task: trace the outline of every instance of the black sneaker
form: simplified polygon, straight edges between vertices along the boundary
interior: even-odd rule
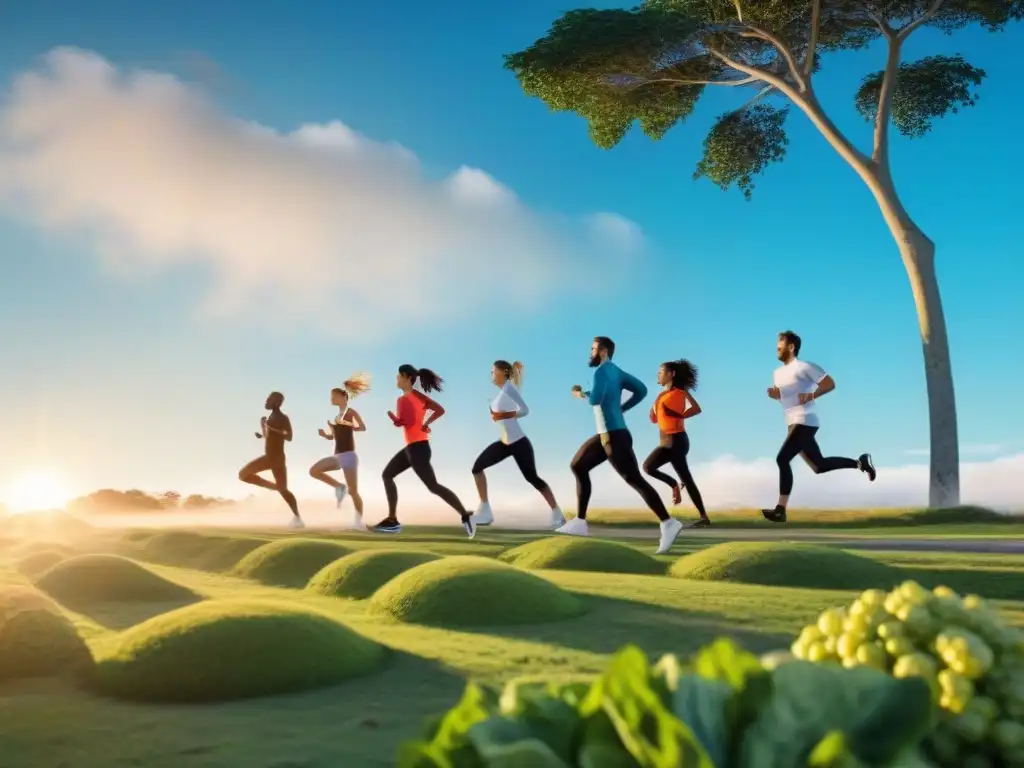
[[[860,455],[858,460],[859,468],[861,471],[867,474],[871,482],[875,481],[877,474],[876,469],[873,464],[871,455],[867,453]]]
[[[706,528],[711,526],[711,522],[709,518],[699,518],[699,519],[689,524],[686,528]]]
[[[772,509],[762,509],[762,515],[767,520],[774,523],[785,523],[787,520],[787,514],[785,508],[779,507]]]
[[[401,532],[401,525],[397,519],[389,516],[378,523],[371,528],[372,531],[377,533],[396,534]]]
[[[471,514],[466,514],[462,516],[462,525],[469,539],[474,539],[476,532],[476,524],[473,522]]]

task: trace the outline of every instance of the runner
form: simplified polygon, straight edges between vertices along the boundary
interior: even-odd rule
[[[335,442],[334,454],[318,461],[308,470],[312,477],[334,488],[338,508],[349,492],[356,512],[350,528],[363,529],[363,503],[358,491],[358,457],[355,450],[354,432],[364,432],[366,428],[360,414],[350,407],[350,400],[370,389],[370,376],[366,373],[357,373],[344,382],[343,387],[331,389],[331,404],[338,407],[339,414],[327,424],[327,430],[319,429],[319,436]],[[346,483],[339,481],[327,473],[341,469]]]
[[[274,391],[267,397],[264,408],[270,411],[269,416],[262,417],[260,421],[260,432],[256,432],[256,438],[265,440],[265,452],[263,456],[249,462],[239,471],[238,476],[241,481],[279,493],[292,511],[293,517],[289,525],[293,528],[305,528],[300,515],[296,498],[288,488],[287,471],[284,443],[292,440],[293,434],[290,419],[281,410],[284,400],[283,394]],[[261,477],[258,473],[269,470],[273,475],[273,482]]]
[[[876,471],[869,453],[861,454],[857,460],[843,457],[823,457],[816,440],[820,423],[812,402],[835,389],[835,381],[820,366],[798,359],[802,341],[794,331],[784,331],[778,335],[777,358],[784,364],[773,372],[774,386],[767,389],[769,398],[781,401],[787,426],[787,436],[777,455],[776,461],[779,469],[780,485],[779,501],[775,508],[762,510],[763,517],[772,522],[785,523],[787,519],[787,507],[793,484],[792,460],[800,454],[816,475],[840,469],[857,469],[865,473],[872,482],[876,479]]]
[[[682,359],[663,363],[659,369],[657,381],[663,388],[650,412],[651,422],[659,425],[660,443],[645,460],[643,468],[647,474],[669,485],[672,490],[673,505],[681,503],[681,485],[685,487],[690,498],[701,517],[688,527],[708,527],[710,523],[701,496],[690,471],[687,460],[690,444],[685,428],[685,420],[701,413],[702,409],[691,395],[697,384],[698,370],[687,360]],[[658,469],[669,462],[678,476],[679,482]]]
[[[609,337],[598,336],[592,343],[590,365],[595,370],[591,392],[584,392],[579,385],[573,386],[573,396],[586,399],[594,409],[598,433],[584,442],[572,461],[571,468],[576,478],[578,499],[577,516],[558,529],[559,533],[587,536],[588,532],[586,516],[592,489],[589,473],[607,460],[626,483],[642,496],[646,504],[660,519],[661,533],[657,554],[667,553],[683,527],[681,522],[670,517],[658,494],[642,475],[633,448],[632,437],[625,423],[624,413],[642,401],[648,390],[642,382],[619,368],[612,361],[616,345]],[[624,404],[621,395],[624,390],[632,394]]]
[[[480,498],[480,506],[472,518],[477,526],[485,526],[493,523],[493,513],[489,503],[486,477],[484,471],[512,456],[526,481],[541,493],[551,510],[551,527],[556,529],[565,524],[565,519],[548,484],[538,476],[533,446],[519,424],[519,419],[529,415],[529,410],[518,389],[521,385],[523,366],[521,362],[510,363],[504,360],[498,360],[492,366],[492,381],[500,390],[490,405],[491,419],[499,424],[500,439],[485,448],[474,463],[472,471]]]
[[[418,379],[424,392],[442,391],[443,380],[430,369],[418,369],[411,365],[405,364],[398,369],[396,384],[403,393],[397,400],[397,415],[389,411],[388,415],[395,427],[403,428],[406,446],[393,457],[383,471],[382,476],[389,507],[388,516],[374,527],[374,531],[381,533],[400,533],[401,526],[397,518],[398,493],[395,478],[400,474],[411,468],[421,480],[430,492],[439,497],[460,514],[463,526],[469,538],[475,537],[475,524],[457,496],[448,488],[438,483],[431,462],[431,447],[429,441],[430,425],[446,413],[441,406],[426,395],[415,390],[414,386]],[[424,421],[426,411],[431,411],[430,416]]]

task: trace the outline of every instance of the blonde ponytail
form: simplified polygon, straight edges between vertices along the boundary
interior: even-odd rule
[[[523,371],[524,367],[522,362],[516,360],[511,366],[509,378],[517,389],[521,389],[523,380]]]
[[[371,375],[366,372],[357,372],[351,376],[343,383],[343,387],[350,397],[355,397],[370,390]]]

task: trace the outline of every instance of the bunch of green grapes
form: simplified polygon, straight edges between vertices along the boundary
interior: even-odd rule
[[[839,663],[847,667],[870,666],[900,678],[914,676],[924,678],[932,689],[937,708],[937,722],[926,744],[927,753],[938,765],[950,768],[1024,768],[1024,633],[1006,623],[975,594],[963,597],[943,586],[930,591],[910,580],[892,591],[868,590],[847,607],[825,610],[816,623],[805,627],[790,649],[796,658],[812,662]]]

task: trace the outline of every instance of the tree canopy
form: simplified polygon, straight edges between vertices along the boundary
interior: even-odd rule
[[[749,199],[756,175],[785,156],[787,106],[772,98],[784,97],[810,115],[833,145],[838,142],[850,160],[875,161],[885,158],[888,123],[910,138],[925,135],[935,119],[972,104],[985,73],[960,57],[933,56],[899,65],[899,46],[915,30],[929,26],[947,33],[975,24],[995,32],[1024,15],[1024,0],[735,0],[650,0],[632,10],[573,9],[554,22],[548,34],[523,51],[506,56],[505,67],[514,72],[526,94],[541,98],[554,111],[574,112],[587,120],[592,141],[604,148],[614,147],[635,124],[654,140],[691,114],[707,86],[752,89],[750,100],[720,117],[708,135],[696,174],[724,188],[736,185]],[[812,85],[813,75],[820,69],[823,52],[860,49],[883,37],[890,42],[890,66],[866,76],[854,100],[864,118],[877,121],[874,151],[870,158],[854,148],[820,110]]]

